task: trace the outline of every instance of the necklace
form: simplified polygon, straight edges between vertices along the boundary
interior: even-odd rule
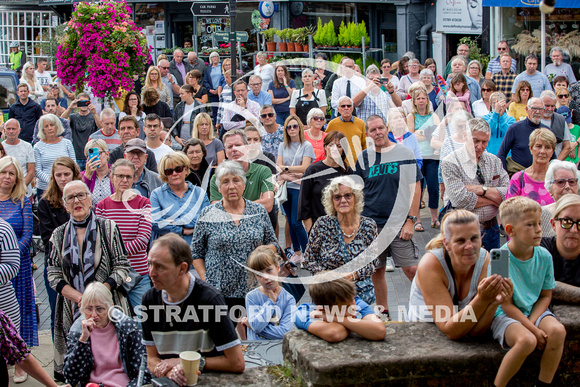
[[[179,319],[179,315],[182,311],[182,308],[185,302],[185,299],[184,299],[179,306],[179,308],[176,313]],[[171,317],[169,322],[169,326],[172,327],[174,326],[174,320],[175,314],[173,313],[172,312]],[[167,311],[166,304],[163,300],[162,300],[164,312],[165,314],[166,320],[169,315]],[[171,306],[176,306],[174,305],[168,305]]]
[[[344,230],[342,228],[341,226],[341,231],[344,236],[344,237],[348,238],[352,238],[356,233],[358,231],[358,227],[355,226],[355,227],[352,233],[350,234],[346,234]]]

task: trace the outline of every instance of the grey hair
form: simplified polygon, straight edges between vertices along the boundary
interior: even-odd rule
[[[322,201],[326,214],[330,216],[336,216],[337,212],[334,205],[332,196],[338,193],[340,184],[350,188],[355,198],[355,205],[354,210],[357,215],[361,214],[364,207],[364,195],[361,186],[356,184],[352,178],[348,176],[341,176],[332,179],[328,185],[324,189],[322,195]]]
[[[456,55],[458,56],[453,57],[452,60],[452,65],[459,60],[463,63],[463,65],[467,68],[468,63],[466,59],[462,56]]]
[[[81,307],[85,307],[91,304],[102,302],[109,308],[113,306],[114,304],[111,292],[109,290],[103,283],[95,281],[89,284],[86,288],[83,294],[81,302]]]
[[[266,57],[266,55],[263,51],[259,51],[256,55],[256,57],[261,57],[259,56]]]
[[[499,100],[506,100],[506,96],[502,93],[497,91],[490,94],[489,98],[489,102],[492,103],[496,102]]]
[[[420,73],[420,78],[424,76],[425,75],[427,75],[431,76],[432,80],[432,82],[435,82],[435,77],[432,70],[428,69],[429,68],[424,68]]]
[[[478,66],[481,73],[483,67],[480,61],[475,59],[469,62],[467,67],[468,67],[475,63],[475,64],[479,65]]]
[[[550,56],[554,53],[553,52],[557,51],[561,53],[562,55],[564,52],[564,51],[561,47],[557,46],[553,46],[555,47],[552,47],[549,53],[549,57]]]
[[[43,141],[47,140],[46,139],[46,135],[44,132],[44,125],[46,121],[53,123],[57,127],[56,135],[59,136],[64,132],[64,128],[60,119],[60,118],[53,114],[46,114],[41,116],[38,122],[38,138]]]
[[[533,97],[529,99],[527,104],[527,108],[531,108],[533,104],[534,103],[539,101],[542,105],[543,108],[544,106],[544,104],[542,99],[541,98]]]
[[[540,95],[540,99],[542,99],[542,101],[546,98],[552,99],[553,100],[557,100],[557,98],[555,94],[552,90],[544,90]]]
[[[450,124],[451,127],[455,128],[455,127],[459,121],[465,121],[466,123],[471,119],[473,118],[471,114],[466,111],[462,110],[455,113],[452,118]]]
[[[210,60],[212,57],[218,57],[219,59],[219,54],[215,51],[213,51],[209,56]]]
[[[232,129],[228,131],[223,135],[222,140],[223,144],[225,144],[227,138],[232,137],[237,135],[241,136],[244,143],[246,145],[248,144],[246,135],[243,129]]]
[[[264,110],[268,109],[270,109],[274,110],[273,106],[270,104],[265,104],[260,107],[260,112],[261,114]],[[273,111],[274,113],[276,112],[274,111]]]
[[[316,115],[320,115],[325,116],[324,112],[321,109],[317,108],[313,108],[308,112],[307,116],[306,123],[309,124],[312,118]]]
[[[406,52],[403,56],[407,56],[410,60],[416,58],[415,53],[411,51]]]
[[[313,73],[311,69],[310,68],[306,68],[302,71],[301,76],[306,76],[304,75],[309,74],[313,75]]]
[[[546,189],[551,195],[552,189],[555,173],[559,170],[563,169],[571,171],[575,175],[576,179],[580,179],[580,172],[574,163],[567,161],[562,161],[557,159],[553,159],[550,163],[547,171],[545,176],[544,185]]]
[[[102,120],[106,117],[111,118],[115,118],[115,111],[110,108],[106,108],[101,111],[100,118]]]
[[[260,75],[254,74],[250,76],[249,80],[251,81],[253,77],[255,80],[256,78],[260,80],[260,83],[264,82],[263,81],[262,77]]]
[[[345,95],[341,97],[340,97],[338,101],[339,106],[340,105],[342,101],[346,99],[352,104],[353,104],[353,102],[351,98]]]
[[[116,160],[111,167],[111,174],[114,174],[117,167],[128,167],[132,169],[134,174],[136,172],[136,168],[133,162],[127,159],[121,158],[117,160]]]
[[[63,189],[63,196],[62,198],[64,203],[65,201],[65,193],[68,187],[71,186],[72,186],[77,184],[82,186],[86,189],[85,190],[89,197],[92,197],[92,194],[86,183],[80,180],[73,180],[68,183],[67,183]]]
[[[491,133],[490,127],[489,123],[482,118],[481,117],[479,118],[474,118],[469,120],[468,123],[468,127],[472,133],[476,131],[484,133],[489,136]]]
[[[231,160],[228,160],[223,162],[217,167],[216,172],[216,177],[215,181],[218,191],[221,185],[221,181],[223,177],[229,174],[242,178],[245,186],[246,182],[246,177],[245,172],[243,168],[239,162]]]
[[[419,64],[420,66],[420,61],[417,59],[415,58],[411,58],[413,59],[410,59],[408,63],[411,64]]]
[[[374,74],[380,74],[380,70],[379,69],[375,64],[372,64],[368,66],[365,72],[365,75]]]

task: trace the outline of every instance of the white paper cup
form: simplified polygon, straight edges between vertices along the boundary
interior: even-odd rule
[[[201,356],[198,352],[192,351],[185,351],[180,353],[180,363],[185,375],[187,379],[187,386],[195,386],[198,380],[198,376],[197,372],[199,367]]]

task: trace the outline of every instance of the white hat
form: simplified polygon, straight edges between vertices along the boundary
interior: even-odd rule
[[[10,44],[10,48],[12,48],[19,47],[19,43],[15,41],[14,41]]]

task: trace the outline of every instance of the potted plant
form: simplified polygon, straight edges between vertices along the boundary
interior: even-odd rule
[[[285,34],[285,39],[287,42],[287,51],[290,52],[294,52],[295,50],[294,42],[292,41],[293,37],[293,30],[291,29],[286,29],[284,30]]]
[[[276,35],[280,38],[280,42],[278,44],[278,48],[280,52],[284,52],[288,51],[288,47],[287,42],[286,40],[288,35],[287,33],[287,29],[283,30],[277,30]]]
[[[324,36],[326,47],[332,49],[337,47],[335,47],[338,43],[338,39],[335,30],[334,24],[332,20],[330,20],[325,26],[325,32]]]
[[[341,21],[341,23],[339,27],[339,33],[338,38],[339,44],[341,48],[345,48],[350,45],[349,44],[350,40],[349,32],[349,28],[345,25],[344,21]],[[350,24],[349,22],[349,26],[350,28]]]
[[[278,31],[278,30],[274,28],[270,28],[261,32],[264,37],[266,41],[267,51],[274,52],[276,51],[276,42],[274,41],[274,37],[275,37]]]
[[[323,25],[320,17],[319,16],[316,32],[313,37],[313,40],[315,44],[319,47],[322,47],[323,33]]]
[[[303,27],[303,32],[301,36],[303,48],[303,52],[308,52],[309,50],[309,36],[313,35],[315,34],[315,30],[313,26],[309,26],[307,27]]]

